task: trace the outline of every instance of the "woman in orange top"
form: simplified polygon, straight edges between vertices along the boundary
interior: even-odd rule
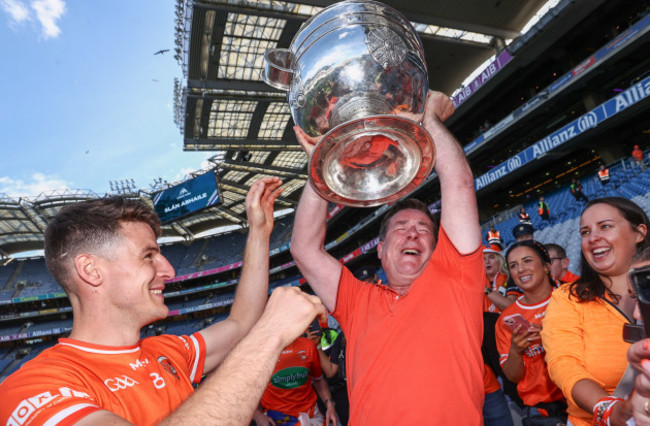
[[[641,208],[627,199],[616,197],[608,197],[590,201],[581,215],[580,225],[581,245],[581,278],[574,283],[564,285],[554,292],[546,312],[541,335],[551,378],[562,390],[568,401],[569,420],[573,426],[591,425],[593,420],[603,424],[603,419],[609,419],[611,424],[622,424],[632,415],[629,403],[611,397],[627,366],[626,352],[630,346],[622,340],[622,326],[631,321],[635,303],[628,290],[627,275],[633,255],[638,249],[650,245],[648,232],[649,220]]]
[[[504,309],[496,326],[496,339],[500,357],[501,368],[509,380],[517,384],[517,390],[526,407],[526,417],[533,421],[534,417],[554,417],[561,424],[566,418],[566,403],[561,391],[552,381],[549,376],[544,358],[545,353],[540,339],[541,323],[553,289],[550,273],[550,258],[548,252],[541,243],[533,240],[523,240],[510,247],[507,253],[507,262],[512,278],[523,293],[513,304]]]

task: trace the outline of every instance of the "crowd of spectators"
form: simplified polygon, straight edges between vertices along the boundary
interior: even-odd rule
[[[388,313],[400,310],[399,300],[416,300],[424,289],[416,277],[424,271],[433,296],[440,290],[429,267],[429,257],[438,265],[471,262],[457,270],[464,285],[483,289],[482,299],[484,324],[482,360],[469,370],[482,373],[483,384],[480,399],[475,396],[475,380],[462,381],[457,374],[445,373],[457,390],[470,389],[467,399],[482,403],[477,415],[471,408],[465,415],[474,420],[481,418],[485,425],[514,425],[511,411],[516,404],[526,424],[561,423],[568,421],[575,425],[618,423],[626,421],[633,415],[650,416],[648,401],[638,396],[648,394],[640,383],[638,393],[633,393],[636,384],[628,380],[624,391],[618,391],[627,363],[627,353],[631,346],[622,339],[623,326],[633,322],[636,300],[630,292],[628,272],[631,266],[645,266],[639,254],[650,248],[649,221],[642,209],[631,201],[620,197],[587,198],[579,181],[574,179],[571,186],[573,196],[582,204],[579,228],[574,231],[581,241],[581,275],[569,271],[570,260],[562,246],[554,243],[543,245],[535,240],[533,222],[524,208],[519,211],[517,225],[511,230],[516,242],[506,245],[499,231],[492,225],[485,236],[488,246],[471,251],[471,246],[483,238],[477,226],[473,237],[461,232],[463,221],[457,223],[442,211],[442,219],[429,216],[427,208],[412,200],[398,203],[382,222],[378,255],[388,281],[383,283],[372,268],[361,268],[353,274],[336,263],[343,285],[340,291],[357,294],[352,300],[373,299],[378,293],[392,298]],[[392,388],[374,389],[371,375],[361,376],[365,387],[361,396],[350,393],[354,399],[349,401],[348,372],[356,381],[360,370],[366,369],[367,356],[358,357],[359,346],[360,330],[349,328],[355,305],[340,305],[340,292],[323,291],[324,281],[319,275],[330,261],[307,263],[321,266],[314,271],[305,266],[305,244],[324,240],[307,232],[292,249],[298,264],[319,287],[325,304],[344,324],[331,326],[322,319],[317,331],[310,330],[284,348],[271,380],[255,414],[255,420],[260,424],[305,418],[305,422],[347,423],[350,414],[358,420],[367,414],[358,404],[367,397],[386,405],[395,395],[379,398],[367,396],[375,392],[391,394]],[[371,305],[365,321],[378,324],[384,351],[372,354],[380,365],[390,356],[395,330],[383,328],[394,320],[382,313],[380,323]],[[167,332],[189,334],[196,328],[205,329],[228,320],[227,316],[206,321],[189,321],[175,327],[144,328],[144,335],[158,337]],[[412,276],[399,269],[415,261],[416,279],[393,289],[395,278]],[[458,334],[452,334],[448,341],[453,346],[458,336],[478,336],[472,323],[457,325]],[[544,221],[551,221],[550,209],[544,198],[539,197],[538,212]],[[416,365],[418,371],[449,366],[444,363],[420,363]],[[288,396],[286,385],[289,381],[305,404]],[[468,259],[461,259],[449,238],[456,238]],[[459,306],[463,314],[471,307],[476,310],[471,316],[481,313],[477,302]],[[473,274],[475,259],[481,253],[483,260],[480,274]],[[305,232],[304,212],[297,216],[296,226]],[[448,303],[453,300],[455,278],[451,273]],[[179,299],[171,308],[189,306],[194,302]],[[642,357],[646,348],[634,346],[633,356]],[[464,172],[461,157],[450,156],[461,166],[452,173]],[[413,409],[406,417],[417,419],[422,413]],[[293,368],[309,374],[298,373],[300,380],[293,382]],[[441,182],[448,181],[450,171],[441,171]],[[351,345],[355,359],[349,361],[347,348]],[[228,296],[209,296],[205,302]],[[309,226],[313,225],[315,215],[309,214]],[[465,341],[459,347],[467,349],[472,345]],[[297,358],[281,358],[288,354],[298,354]],[[196,257],[202,250],[194,249],[190,252]],[[434,131],[443,131],[430,122]],[[390,416],[406,414],[398,410]],[[442,142],[453,146],[453,139]],[[297,360],[310,362],[298,366]],[[434,346],[427,355],[437,352]],[[319,210],[326,205],[318,201]],[[496,352],[496,361],[489,351]]]

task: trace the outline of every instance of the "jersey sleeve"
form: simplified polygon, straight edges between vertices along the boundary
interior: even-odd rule
[[[172,362],[178,366],[182,365],[192,383],[196,384],[200,382],[203,374],[206,348],[204,339],[199,331],[189,336],[185,335],[180,336],[174,335],[165,335],[152,337],[144,340],[143,345],[147,344],[154,345],[164,352],[169,357],[173,357]]]
[[[343,266],[339,282],[335,309],[332,314],[336,319],[344,330],[348,329],[349,325],[352,320],[352,316],[354,305],[363,284],[360,280],[357,280],[347,267]]]
[[[0,386],[0,424],[12,425],[37,424],[73,424],[85,416],[101,409],[84,385],[83,381],[78,379],[76,372],[58,368],[49,368],[41,363],[40,367],[25,366],[5,380]]]
[[[454,272],[456,282],[462,285],[477,291],[483,296],[485,277],[485,272],[482,248],[479,244],[475,250],[467,254],[463,254],[459,252],[447,235],[443,227],[440,226],[438,236],[438,242],[432,256],[427,268],[438,268]]]

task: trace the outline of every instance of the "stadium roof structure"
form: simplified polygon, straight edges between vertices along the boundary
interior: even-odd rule
[[[176,80],[174,90],[175,121],[184,137],[184,151],[214,151],[208,166],[217,172],[222,203],[165,225],[162,236],[189,240],[211,229],[231,225],[246,226],[244,199],[252,183],[264,176],[279,176],[283,181],[284,192],[277,202],[277,210],[296,207],[301,190],[307,179],[307,158],[295,139],[286,94],[267,85],[262,80],[265,50],[277,47],[287,47],[302,24],[312,15],[335,2],[318,0],[291,2],[272,0],[176,0],[176,58],[183,70],[183,81]],[[383,0],[386,4],[399,10],[413,23],[423,42],[429,77],[429,88],[452,94],[470,74],[503,49],[509,41],[522,35],[525,24],[551,4],[588,0],[553,0],[549,3],[539,0],[444,0],[399,2],[395,0]],[[65,204],[102,196],[88,191],[67,191],[51,194],[42,194],[34,199],[14,199],[0,194],[0,259],[13,253],[42,249],[44,230],[49,219]],[[142,190],[128,195],[152,205],[151,194]],[[206,172],[200,169],[194,175]]]
[[[47,194],[42,194],[34,200],[22,198],[16,199],[0,193],[0,259],[6,259],[10,254],[43,249],[43,234],[50,218],[64,205],[88,199],[98,198],[100,196],[90,191],[79,191],[64,190]]]
[[[275,1],[177,0],[176,57],[183,69],[185,81],[176,81],[175,94],[176,122],[184,135],[184,151],[215,151],[211,161],[215,164],[224,201],[220,213],[228,221],[228,214],[243,215],[243,198],[251,184],[261,176],[274,175],[284,179],[284,191],[280,206],[294,207],[307,177],[306,165],[308,160],[296,140],[286,94],[265,84],[262,79],[265,51],[277,47],[287,47],[302,24],[314,14],[335,2],[314,0],[295,2]],[[546,2],[536,0],[506,0],[491,2],[480,0],[446,0],[402,2],[387,0],[383,2],[399,10],[414,24],[423,42],[431,88],[451,94],[478,67],[506,46],[506,41],[518,37],[524,26]]]

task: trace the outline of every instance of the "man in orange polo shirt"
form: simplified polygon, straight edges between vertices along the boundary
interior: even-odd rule
[[[453,105],[447,95],[430,91],[426,104],[422,124],[431,135],[436,147],[435,171],[440,181],[441,207],[440,221],[432,216],[424,203],[411,199],[398,202],[385,215],[381,225],[377,253],[387,277],[387,284],[377,285],[362,282],[324,249],[326,226],[327,202],[316,193],[310,183],[305,186],[296,214],[290,250],[297,265],[316,293],[340,324],[347,338],[347,373],[350,398],[350,424],[450,424],[481,425],[484,396],[482,346],[482,306],[484,294],[484,273],[480,228],[472,173],[462,148],[442,123],[453,113]],[[299,129],[295,128],[299,142],[309,155],[315,142]]]

